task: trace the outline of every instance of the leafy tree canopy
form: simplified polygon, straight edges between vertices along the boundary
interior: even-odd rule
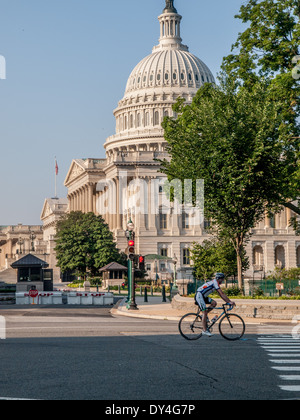
[[[215,238],[211,240],[205,240],[202,244],[194,243],[191,252],[194,269],[194,274],[197,279],[200,279],[205,281],[211,279],[216,272],[220,272],[224,273],[226,277],[234,276],[238,274],[236,252],[232,242],[228,240],[222,239],[219,240]],[[244,250],[242,258],[243,271],[249,267],[249,260]]]
[[[276,92],[277,97],[282,99],[283,105],[282,111],[287,121],[294,125],[293,136],[300,136],[299,123],[300,97],[300,0],[248,0],[240,9],[239,14],[235,17],[243,21],[247,27],[244,32],[240,33],[230,55],[224,58],[222,67],[225,72],[238,80],[243,84],[249,86],[263,78],[271,84]],[[300,209],[293,201],[299,199],[300,168],[294,178],[290,199],[284,204],[299,215]],[[300,232],[300,227],[294,217],[293,222],[294,228]],[[298,166],[300,157],[298,153]]]
[[[266,210],[271,213],[279,211],[280,207],[291,195],[291,181],[297,168],[297,159],[295,153],[296,143],[293,139],[293,124],[287,122],[282,112],[285,102],[278,98],[272,86],[261,81],[253,84],[249,90],[247,86],[240,86],[230,77],[224,76],[220,81],[220,86],[205,84],[197,93],[191,105],[185,105],[180,99],[174,108],[178,115],[177,119],[167,118],[164,121],[165,138],[168,143],[167,150],[172,159],[161,161],[162,171],[167,174],[169,180],[203,179],[205,183],[204,198],[206,217],[211,217],[215,224],[215,228],[234,243],[238,257],[240,288],[242,275],[241,256],[243,245],[250,231],[264,215]]]
[[[69,271],[76,271],[80,275],[85,277],[88,273],[92,275],[96,275],[99,269],[108,264],[114,261],[124,264],[124,255],[120,254],[114,241],[113,236],[103,218],[92,213],[84,213],[77,211],[68,214],[57,222],[56,246],[57,266],[61,268],[62,272]]]

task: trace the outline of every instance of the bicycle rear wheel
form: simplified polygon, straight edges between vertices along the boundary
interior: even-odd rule
[[[239,315],[233,314],[226,314],[221,320],[219,324],[219,331],[223,338],[228,339],[226,340],[234,341],[238,340],[242,338],[245,332],[245,324],[243,320]]]
[[[189,340],[195,340],[199,339],[202,335],[203,328],[202,325],[202,318],[200,315],[193,313],[189,313],[185,315],[184,315],[179,322],[179,326],[178,324],[180,334],[186,339]]]

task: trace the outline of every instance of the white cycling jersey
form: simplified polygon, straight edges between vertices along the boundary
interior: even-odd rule
[[[200,292],[205,299],[207,297],[216,290],[220,290],[220,286],[216,279],[213,280],[206,283],[202,286],[197,289],[197,293]]]

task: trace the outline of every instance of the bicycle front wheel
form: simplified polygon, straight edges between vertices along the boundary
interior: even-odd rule
[[[219,324],[219,331],[223,338],[228,339],[226,340],[234,341],[238,340],[242,338],[245,332],[245,324],[243,320],[239,315],[233,314],[226,314],[221,320]]]
[[[194,313],[188,313],[182,317],[178,325],[180,334],[186,339],[189,340],[195,340],[199,339],[202,335],[203,328],[202,325],[202,318],[201,316]]]

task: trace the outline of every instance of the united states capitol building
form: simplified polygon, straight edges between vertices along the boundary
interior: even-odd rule
[[[179,281],[192,281],[192,273],[190,248],[194,242],[202,242],[210,237],[206,230],[209,222],[203,218],[203,211],[169,202],[166,197],[164,183],[166,176],[160,172],[160,165],[157,159],[168,158],[163,130],[161,124],[165,116],[176,117],[172,108],[178,98],[184,98],[187,104],[191,103],[199,88],[205,83],[215,83],[214,76],[205,63],[190,52],[188,47],[182,43],[181,32],[182,17],[177,11],[173,1],[166,1],[165,7],[158,19],[159,44],[154,47],[151,53],[137,64],[129,76],[124,95],[114,112],[116,123],[116,132],[104,142],[106,159],[86,158],[73,159],[64,183],[68,190],[67,199],[46,199],[42,210],[43,238],[39,243],[43,246],[51,267],[55,267],[54,241],[55,223],[63,213],[73,211],[92,212],[102,215],[113,233],[119,249],[124,252],[128,244],[124,233],[130,217],[134,223],[137,253],[149,256],[146,266],[151,278],[157,272],[162,279],[172,276],[176,265],[177,277]],[[270,219],[266,217],[253,231],[253,235],[246,248],[249,256],[251,265],[245,276],[260,278],[277,266],[293,267],[300,266],[300,239],[288,225],[292,214],[288,208]],[[60,273],[56,268],[56,277]],[[165,258],[154,258],[160,256]]]

